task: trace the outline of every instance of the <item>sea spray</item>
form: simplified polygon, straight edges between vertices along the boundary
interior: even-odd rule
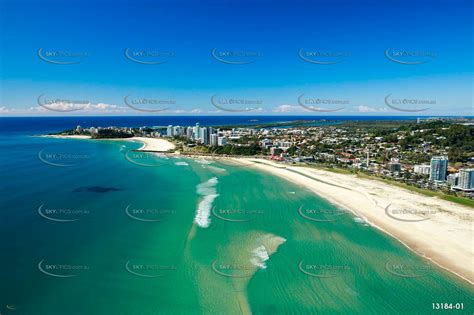
[[[175,165],[180,166],[187,166],[190,165],[186,162],[176,162]]]
[[[261,269],[266,269],[267,267],[265,262],[269,259],[271,255],[277,251],[278,247],[286,241],[286,239],[279,236],[276,236],[272,234],[267,234],[262,237],[260,241],[261,245],[257,246],[256,248],[252,250],[252,255],[250,261],[253,265]]]
[[[353,221],[354,219],[354,223],[355,222],[362,225],[367,226],[369,226],[366,221],[362,218],[358,217],[354,217]]]
[[[265,247],[262,245],[260,245],[252,251],[252,257],[250,260],[253,265],[259,267],[257,268],[266,269],[267,267],[265,263],[269,258],[269,256],[267,252]]]
[[[207,169],[215,172],[221,173],[225,173],[226,171],[227,170],[222,168],[211,166],[207,166]]]
[[[206,228],[210,225],[210,212],[214,201],[219,195],[217,191],[215,186],[217,185],[218,181],[217,177],[214,177],[206,182],[197,185],[197,193],[203,197],[199,203],[196,211],[196,215],[194,221],[199,227]]]
[[[207,165],[211,164],[212,162],[205,159],[196,159],[195,162],[200,164]]]

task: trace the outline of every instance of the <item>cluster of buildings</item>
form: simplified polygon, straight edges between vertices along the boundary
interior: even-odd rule
[[[123,133],[151,137],[177,137],[186,139],[188,148],[196,145],[213,146],[225,146],[229,144],[236,146],[249,146],[258,144],[261,150],[260,154],[268,155],[270,159],[289,162],[315,162],[325,164],[332,167],[339,167],[359,169],[370,173],[387,177],[423,188],[432,189],[448,188],[455,191],[459,191],[470,196],[474,196],[474,169],[471,161],[456,169],[448,166],[448,160],[446,147],[438,145],[446,138],[441,135],[430,133],[430,142],[418,135],[422,133],[427,134],[425,129],[395,131],[391,133],[376,133],[374,128],[330,125],[322,126],[271,128],[217,128],[206,126],[197,125],[187,127],[170,125],[166,127],[152,128],[145,127],[139,128],[127,128],[115,127],[82,129],[79,125],[76,129],[77,133],[88,132],[93,135],[97,133],[102,129],[112,129]],[[422,140],[416,143],[412,142],[407,146],[402,144],[406,137],[417,137]],[[431,156],[430,164],[418,164],[414,161],[423,160]]]
[[[100,128],[93,127],[87,128],[83,128],[79,125],[77,125],[74,131],[79,134],[86,133],[90,133],[91,135],[96,134],[98,133],[99,129]]]
[[[413,136],[426,130],[418,130],[396,133],[385,136],[376,136],[367,128],[327,126],[328,127],[313,127],[302,129],[285,129],[283,134],[277,132],[272,137],[267,134],[265,139],[260,142],[262,146],[269,149],[271,158],[300,162],[319,162],[331,165],[335,167],[344,167],[364,170],[374,174],[390,177],[395,180],[413,184],[420,187],[430,189],[449,188],[455,191],[460,191],[470,196],[474,195],[474,169],[468,164],[466,168],[456,169],[448,166],[448,160],[447,153],[444,148],[428,141],[422,141],[416,146],[402,147],[401,143],[405,137]],[[414,155],[423,156],[431,156],[430,164],[417,164],[411,161]],[[296,145],[299,157],[292,157],[285,153],[290,145]],[[437,142],[446,139],[440,135],[433,134]]]
[[[204,145],[215,146],[223,146],[227,144],[228,137],[224,135],[221,131],[212,127],[201,127],[197,122],[195,126],[190,126],[186,127],[169,125],[166,130],[166,137],[185,137],[191,141],[200,143]]]
[[[474,192],[474,169],[460,169],[459,172],[450,174],[447,177],[447,182],[453,190],[458,190],[468,192]]]
[[[108,131],[118,133],[126,134],[130,136],[135,136],[156,137],[161,137],[161,132],[145,127],[134,128],[128,127],[118,127],[114,126],[102,127],[94,127],[84,128],[79,125],[77,125],[73,132],[75,134],[89,134],[92,136],[97,135],[103,131]]]
[[[474,168],[459,169],[459,171],[448,172],[448,156],[432,156],[430,165],[414,165],[414,173],[425,175],[429,175],[429,180],[434,183],[438,185],[448,185],[452,190],[456,190],[461,191],[470,192],[474,191]]]

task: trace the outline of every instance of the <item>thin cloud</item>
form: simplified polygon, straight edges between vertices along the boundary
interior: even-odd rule
[[[304,112],[308,112],[308,110],[301,108],[303,107],[293,105],[289,105],[283,104],[285,105],[280,105],[273,110],[273,112],[280,113]]]

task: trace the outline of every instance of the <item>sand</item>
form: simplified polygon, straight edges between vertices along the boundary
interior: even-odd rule
[[[91,137],[86,135],[44,135],[41,137],[56,138],[62,138],[79,139],[91,139]]]
[[[142,147],[141,147],[136,151],[159,152],[166,152],[175,148],[175,145],[169,141],[165,139],[159,138],[135,137],[127,138],[103,139],[95,139],[93,140],[118,141],[130,141],[139,142],[143,143]],[[56,138],[77,139],[91,139],[91,136],[81,135],[45,135],[44,137]]]
[[[158,138],[135,137],[133,137],[133,138],[125,139],[126,140],[138,141],[143,143],[142,147],[137,150],[139,151],[165,152],[175,149],[175,145],[166,139]]]
[[[278,176],[310,190],[323,198],[340,207],[349,210],[370,224],[397,239],[410,249],[441,267],[474,284],[474,256],[473,209],[434,197],[426,196],[376,180],[359,178],[354,175],[336,173],[305,167],[289,166],[262,159],[249,159],[235,159],[236,161],[257,162],[249,166]],[[396,212],[404,209],[405,213]]]

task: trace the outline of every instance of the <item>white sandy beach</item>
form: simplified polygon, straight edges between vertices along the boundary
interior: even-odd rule
[[[352,212],[363,219],[369,224],[396,238],[413,251],[473,284],[474,280],[474,253],[473,212],[471,208],[437,198],[426,196],[376,180],[358,178],[354,175],[341,174],[304,167],[287,166],[263,159],[235,159],[236,161],[255,162],[251,167],[276,175],[308,189],[336,205]],[[410,213],[397,214],[396,210],[409,210]],[[400,219],[394,219],[386,212]]]
[[[166,139],[158,138],[136,137],[128,138],[104,139],[95,139],[93,140],[116,141],[129,141],[140,142],[144,145],[138,149],[138,151],[159,152],[166,152],[175,148],[175,145]],[[91,136],[81,135],[47,135],[43,137],[55,138],[78,139],[91,139]]]
[[[82,135],[45,135],[41,137],[54,138],[62,138],[79,139],[91,139],[91,137],[90,136]]]
[[[126,140],[136,141],[144,143],[143,144],[143,146],[137,150],[145,151],[162,152],[167,152],[167,151],[175,149],[175,145],[166,139],[158,138],[135,137],[133,137],[133,138],[125,139]]]

